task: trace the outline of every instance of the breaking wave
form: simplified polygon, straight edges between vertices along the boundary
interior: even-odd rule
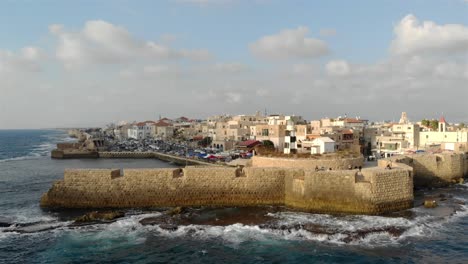
[[[187,224],[189,225],[179,225],[168,228],[163,224],[143,225],[139,222],[145,218],[161,216],[160,212],[128,215],[111,223],[92,224],[80,226],[74,225],[72,221],[59,221],[54,218],[45,218],[30,224],[15,224],[6,228],[0,228],[0,241],[9,237],[13,234],[22,235],[40,232],[65,232],[77,238],[96,240],[107,239],[124,239],[133,243],[143,243],[148,235],[162,236],[170,239],[187,238],[203,240],[221,239],[225,245],[235,247],[246,241],[261,241],[284,240],[320,242],[335,245],[351,245],[369,247],[378,247],[405,244],[408,240],[432,238],[448,227],[448,223],[455,221],[468,215],[468,207],[464,205],[453,214],[448,216],[440,217],[424,214],[424,208],[415,208],[411,210],[417,215],[412,218],[357,215],[353,216],[338,216],[292,212],[281,212],[269,214],[274,220],[265,224],[257,225],[245,225],[240,223],[224,226]]]

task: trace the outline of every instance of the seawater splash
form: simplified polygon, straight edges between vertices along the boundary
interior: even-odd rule
[[[404,244],[409,240],[430,238],[443,231],[447,224],[467,216],[468,210],[467,206],[462,206],[454,214],[441,217],[426,214],[425,208],[416,208],[412,209],[415,216],[410,218],[400,217],[369,216],[365,215],[339,216],[293,212],[278,212],[269,214],[274,220],[264,224],[256,225],[249,225],[237,223],[224,226],[212,225],[199,225],[195,224],[177,225],[167,229],[164,224],[142,225],[141,221],[147,218],[163,216],[160,212],[137,214],[128,214],[124,217],[111,223],[102,223],[77,226],[71,221],[65,221],[61,222],[54,218],[31,225],[26,228],[12,227],[0,231],[16,232],[17,236],[23,233],[42,232],[53,232],[66,233],[74,238],[81,237],[92,240],[123,240],[134,243],[143,243],[149,234],[170,239],[182,239],[186,237],[202,241],[207,241],[221,238],[224,244],[236,247],[243,242],[252,241],[306,241],[317,242],[335,245],[351,245],[369,247],[381,247]],[[4,238],[9,236],[4,234]]]

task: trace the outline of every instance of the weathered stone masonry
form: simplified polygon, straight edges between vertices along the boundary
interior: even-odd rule
[[[443,153],[441,154],[419,154],[398,156],[387,159],[379,160],[378,165],[383,168],[390,164],[393,166],[401,166],[404,164],[413,169],[414,173],[414,187],[434,187],[447,185],[453,182],[457,182],[461,178],[468,176],[468,155],[464,153]]]
[[[56,182],[48,192],[41,198],[41,205],[47,207],[84,208],[102,208],[106,207],[117,208],[141,207],[194,206],[246,206],[269,205],[285,205],[301,210],[324,213],[344,213],[379,214],[412,207],[413,195],[411,168],[401,168],[386,170],[377,168],[364,170],[360,174],[356,170],[315,172],[309,169],[277,168],[262,168],[248,167],[241,169],[222,167],[189,167],[182,169],[125,169],[122,176],[119,170],[93,170],[69,169],[65,171],[64,180]]]

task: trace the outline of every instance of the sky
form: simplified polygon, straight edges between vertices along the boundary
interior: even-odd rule
[[[274,114],[301,115],[308,120],[347,115],[378,121],[399,119],[402,111],[406,111],[411,121],[445,116],[448,122],[468,122],[468,0],[359,0],[355,1],[205,0],[130,1],[124,0],[60,0],[0,0],[0,129],[100,126],[114,122],[156,120],[161,116],[173,118],[184,116],[203,119],[216,114],[252,114],[258,111]]]

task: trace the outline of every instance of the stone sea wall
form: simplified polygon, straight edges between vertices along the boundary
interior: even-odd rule
[[[415,187],[432,187],[443,186],[456,181],[467,175],[468,167],[467,155],[463,153],[443,153],[439,154],[423,154],[403,155],[380,160],[378,162],[378,167],[386,167],[388,163],[394,166],[398,166],[404,164],[412,168],[413,168],[414,182]]]
[[[412,207],[413,203],[412,179],[410,171],[403,169],[388,170],[376,169],[365,169],[360,173],[354,170],[334,171],[322,171],[316,172],[312,170],[304,170],[304,178],[294,178],[286,182],[286,189],[285,204],[292,207],[308,211],[324,213],[355,213],[378,214],[399,210]]]
[[[353,168],[357,167],[362,166],[364,161],[363,157],[349,158],[338,158],[340,157],[324,159],[324,158],[280,158],[276,157],[254,156],[252,159],[252,167],[273,167],[290,168],[294,168],[315,169],[316,167],[320,168],[324,167],[326,169],[332,168],[332,170],[346,170],[350,166]]]
[[[48,192],[41,198],[41,205],[47,207],[82,208],[102,208],[106,207],[117,208],[143,207],[194,206],[239,206],[284,205],[306,211],[325,213],[343,213],[380,214],[412,207],[413,193],[411,171],[402,168],[391,170],[377,169],[364,169],[361,174],[356,170],[334,171],[318,171],[307,169],[264,168],[247,167],[240,169],[225,167],[188,167],[183,169],[123,169],[123,176],[120,170],[97,170],[69,169],[65,171],[64,180],[56,182]]]

